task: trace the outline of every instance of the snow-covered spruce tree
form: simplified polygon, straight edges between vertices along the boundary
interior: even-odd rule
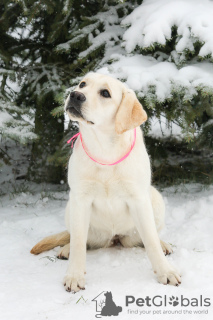
[[[1,41],[0,46],[0,137],[1,141],[0,154],[0,164],[6,163],[10,163],[10,158],[5,150],[6,142],[8,138],[18,142],[25,143],[36,138],[36,136],[33,132],[33,125],[31,124],[32,116],[32,110],[29,108],[23,108],[16,103],[16,95],[19,88],[19,80],[17,76],[18,63],[19,55],[14,55],[15,49],[19,44],[17,38],[10,35],[19,24],[18,22],[18,18],[20,11],[18,4],[5,1],[0,3],[0,37]]]
[[[145,0],[133,12],[122,21],[122,25],[126,28],[121,46],[125,49],[125,54],[115,54],[111,57],[116,61],[100,71],[109,72],[120,79],[124,79],[130,87],[136,91],[149,115],[150,119],[146,126],[148,136],[146,140],[151,153],[155,170],[155,179],[166,177],[175,181],[180,177],[184,179],[193,178],[213,182],[213,163],[210,157],[212,153],[213,139],[213,44],[212,36],[213,30],[213,2],[209,0]],[[152,127],[158,118],[162,129],[160,134]],[[169,127],[173,129],[173,134],[168,136],[166,132]]]
[[[50,162],[50,155],[56,152],[64,133],[63,113],[54,118],[50,112],[57,107],[61,92],[70,85],[70,80],[78,75],[87,63],[76,63],[79,52],[87,48],[87,41],[80,42],[69,52],[58,53],[56,49],[60,44],[70,40],[72,34],[84,25],[88,25],[87,17],[95,15],[102,7],[104,2],[89,0],[86,5],[84,0],[78,1],[73,0],[53,1],[45,0],[41,2],[30,0],[22,0],[12,1],[2,0],[1,5],[1,42],[0,46],[1,66],[0,72],[2,76],[1,89],[5,100],[1,105],[3,123],[7,125],[4,129],[4,134],[11,137],[15,133],[25,142],[27,135],[26,131],[33,130],[33,134],[27,133],[30,138],[37,137],[32,146],[31,160],[27,177],[36,181],[44,181],[59,182],[63,174],[61,163]],[[21,120],[26,122],[30,110],[34,110],[34,126],[25,124]],[[8,114],[9,109],[17,122],[12,133],[8,126],[12,127],[12,118]],[[13,91],[13,97],[7,92],[8,90]],[[95,60],[93,55],[90,62]],[[4,103],[7,97],[8,104]]]
[[[1,118],[0,123],[2,136],[7,138],[7,143],[9,138],[21,143],[25,143],[33,139],[35,140],[33,147],[32,159],[30,169],[32,169],[34,163],[39,163],[42,169],[47,169],[46,160],[42,164],[42,157],[47,158],[49,151],[50,153],[52,142],[48,143],[45,133],[45,126],[41,127],[42,117],[42,111],[38,117],[38,110],[43,108],[41,106],[49,92],[43,88],[58,81],[56,74],[54,79],[50,74],[55,71],[44,72],[52,67],[46,62],[42,63],[42,55],[47,55],[46,47],[42,48],[42,42],[44,38],[36,16],[36,7],[41,7],[33,1],[11,1],[3,0],[0,5],[1,15],[1,25],[0,34],[1,38],[0,51],[0,65],[1,87],[0,106]],[[57,121],[51,117],[47,104],[46,105],[46,125],[52,133],[52,141],[56,142],[61,139],[63,132],[63,122],[60,126],[61,135],[58,139],[53,135],[59,126]],[[36,146],[44,144],[50,148],[41,148],[37,155],[35,151]],[[46,170],[51,172],[50,176],[53,182],[56,170]],[[1,153],[3,160],[7,154],[3,149]],[[40,178],[39,169],[36,173],[36,178]],[[50,99],[48,101],[50,106],[54,101]],[[56,90],[55,87],[49,90]],[[29,175],[34,180],[34,176]],[[7,144],[4,145],[7,150]],[[49,123],[53,126],[50,128]],[[55,147],[51,149],[55,151]],[[47,15],[50,14],[50,10]]]

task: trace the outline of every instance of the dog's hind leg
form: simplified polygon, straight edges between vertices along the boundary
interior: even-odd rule
[[[127,233],[129,234],[124,236],[123,235],[120,239],[119,237],[120,243],[121,243],[123,247],[127,248],[138,247],[144,247],[143,243],[140,236],[139,235],[138,231],[135,229],[134,229],[130,231],[132,232]]]
[[[165,255],[169,255],[173,252],[172,248],[170,244],[165,242],[161,240],[160,239],[161,246],[163,251]]]
[[[70,251],[70,243],[67,244],[61,248],[60,249],[57,254],[57,258],[60,259],[68,260]]]
[[[122,237],[119,239],[122,246],[127,248],[136,247],[144,247],[143,242],[142,242],[140,237],[138,233],[139,232],[135,232],[135,229],[132,233],[126,236]],[[165,255],[168,255],[172,253],[173,251],[171,245],[161,240],[160,239],[161,246],[163,251]]]

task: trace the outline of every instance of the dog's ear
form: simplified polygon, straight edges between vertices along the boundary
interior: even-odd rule
[[[135,128],[140,125],[147,120],[147,115],[142,106],[138,100],[134,92],[129,90],[125,92],[124,91],[122,100],[116,115],[115,124],[115,129],[118,134],[121,134],[128,130]]]

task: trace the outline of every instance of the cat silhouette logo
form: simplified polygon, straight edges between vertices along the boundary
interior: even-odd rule
[[[107,291],[104,291],[102,292],[91,301],[96,301],[96,312],[100,312],[96,315],[97,318],[101,318],[103,316],[118,316],[119,313],[122,312],[122,307],[116,305],[114,301],[113,300],[112,293]]]

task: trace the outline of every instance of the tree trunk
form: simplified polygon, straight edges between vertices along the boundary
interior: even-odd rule
[[[36,106],[35,121],[35,132],[40,138],[34,142],[32,148],[30,165],[28,171],[28,179],[37,182],[59,183],[61,179],[63,179],[64,174],[62,166],[55,166],[49,163],[48,158],[51,155],[57,150],[59,143],[63,137],[64,127],[64,121],[63,117],[53,117],[50,113],[52,109],[56,107],[56,104],[53,97],[53,93],[47,95],[43,101]]]

